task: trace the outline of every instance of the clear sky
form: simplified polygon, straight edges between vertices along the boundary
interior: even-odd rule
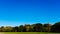
[[[42,23],[42,24],[50,22],[51,24],[55,24],[53,23],[60,21],[60,0],[0,0],[0,26],[15,26],[23,24],[29,24],[38,23]]]

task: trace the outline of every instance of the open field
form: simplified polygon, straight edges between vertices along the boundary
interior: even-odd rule
[[[50,33],[38,32],[1,32],[0,34],[60,34],[60,33]]]

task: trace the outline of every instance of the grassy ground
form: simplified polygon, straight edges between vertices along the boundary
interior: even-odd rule
[[[5,32],[0,34],[60,34],[60,33],[51,33],[39,32]]]

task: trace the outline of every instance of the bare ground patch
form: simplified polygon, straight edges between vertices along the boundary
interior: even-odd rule
[[[0,31],[0,34],[4,34],[5,33],[1,33]]]

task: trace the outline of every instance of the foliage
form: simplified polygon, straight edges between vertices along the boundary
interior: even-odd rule
[[[51,28],[51,32],[60,32],[60,22],[55,23],[54,26],[53,24]]]
[[[52,25],[48,23],[49,24],[43,24],[39,23],[33,24],[32,25],[28,24],[17,26],[14,27],[8,26],[5,27],[3,26],[0,27],[0,32],[60,32],[60,22],[58,22]]]

